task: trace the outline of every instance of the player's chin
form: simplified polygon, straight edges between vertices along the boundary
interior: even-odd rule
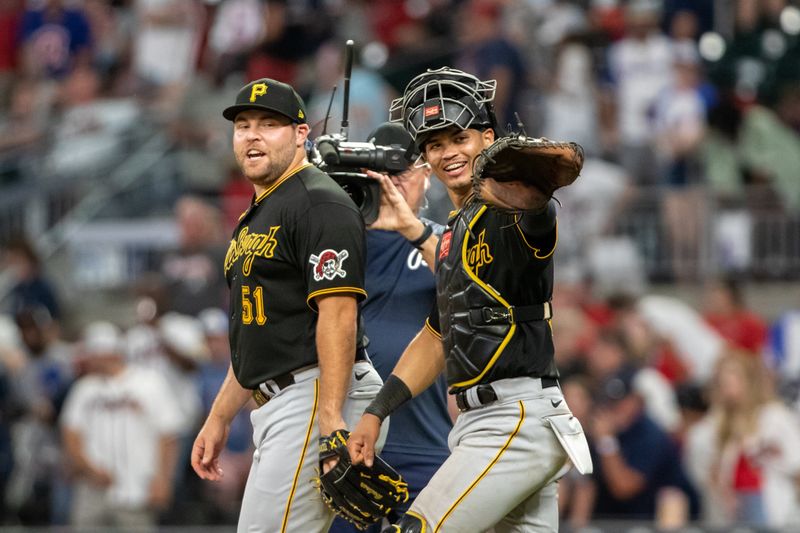
[[[439,179],[448,190],[457,191],[467,190],[472,187],[472,178],[467,172],[454,177],[445,175]]]
[[[273,172],[270,171],[270,167],[267,165],[254,168],[243,168],[243,175],[252,183],[259,185],[266,185],[270,183],[274,180]]]

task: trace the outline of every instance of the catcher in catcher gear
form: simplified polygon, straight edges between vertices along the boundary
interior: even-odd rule
[[[425,325],[406,350],[349,439],[348,446],[354,463],[371,464],[383,419],[397,407],[426,388],[443,369],[461,412],[449,437],[450,456],[424,488],[401,521],[386,531],[423,532],[479,532],[494,527],[496,532],[554,532],[558,530],[557,481],[572,464],[583,473],[591,472],[591,460],[581,425],[572,415],[559,388],[550,321],[552,317],[553,256],[558,238],[553,190],[570,184],[578,175],[583,161],[579,146],[516,135],[495,145],[496,128],[492,104],[496,82],[479,80],[466,72],[445,68],[424,73],[410,82],[403,95],[392,104],[392,113],[415,138],[423,157],[446,187],[456,208],[438,245],[436,271],[437,299]]]
[[[231,368],[194,443],[191,460],[194,470],[202,479],[217,480],[223,475],[218,460],[234,416],[252,397],[258,407],[251,414],[255,452],[243,497],[238,526],[239,532],[326,532],[333,517],[311,480],[336,466],[337,456],[320,456],[319,438],[352,426],[383,383],[364,351],[357,304],[366,294],[364,287],[365,230],[360,212],[344,190],[306,160],[305,144],[309,129],[302,100],[290,85],[266,78],[254,81],[239,90],[235,103],[222,113],[233,122],[233,151],[243,174],[253,185],[255,193],[249,208],[240,218],[225,259],[224,270],[230,290],[230,318]]]

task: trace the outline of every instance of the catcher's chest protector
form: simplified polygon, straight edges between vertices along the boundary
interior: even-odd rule
[[[443,236],[440,246],[439,264],[436,272],[437,301],[442,338],[446,357],[446,372],[448,385],[456,391],[479,383],[494,363],[504,341],[510,332],[511,324],[507,323],[486,324],[475,320],[474,310],[503,307],[501,303],[478,283],[466,266],[465,255],[472,242],[463,243],[470,236],[468,224],[480,216],[482,205],[474,201],[463,209],[461,215],[457,216]]]

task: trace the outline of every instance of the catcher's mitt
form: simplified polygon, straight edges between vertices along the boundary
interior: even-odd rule
[[[533,138],[522,135],[516,135],[499,138],[480,153],[475,160],[473,170],[473,187],[475,194],[479,200],[501,211],[520,212],[544,207],[556,189],[571,184],[578,176],[582,167],[584,158],[582,147],[574,142],[555,142],[545,138]]]
[[[318,478],[318,488],[325,503],[336,513],[352,523],[359,529],[364,529],[370,525],[379,521],[385,516],[398,504],[407,501],[409,496],[407,484],[398,472],[376,455],[372,467],[368,467],[363,464],[353,465],[346,445],[350,433],[344,430],[338,430],[329,436],[320,438],[320,474],[322,470],[322,463],[328,458],[337,456],[339,460],[335,467]]]

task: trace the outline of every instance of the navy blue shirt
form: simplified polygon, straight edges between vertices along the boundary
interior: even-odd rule
[[[408,344],[423,327],[435,297],[435,283],[433,274],[422,258],[420,252],[398,233],[371,229],[367,232],[366,275],[365,285],[368,296],[362,305],[362,313],[366,327],[366,334],[369,339],[368,352],[376,369],[385,381],[388,377]],[[448,455],[447,437],[452,425],[447,409],[445,376],[441,374],[430,388],[392,413],[390,417],[389,430],[384,452],[403,454],[441,455],[443,461]]]
[[[604,519],[619,518],[653,519],[655,515],[656,499],[659,490],[665,487],[674,487],[682,490],[690,500],[690,507],[694,507],[695,494],[684,473],[677,446],[670,436],[651,419],[644,414],[629,427],[618,435],[621,456],[628,465],[646,478],[646,484],[643,491],[627,500],[616,499],[610,492],[604,480],[601,458],[593,453],[594,477],[597,482],[597,496],[593,517]]]

